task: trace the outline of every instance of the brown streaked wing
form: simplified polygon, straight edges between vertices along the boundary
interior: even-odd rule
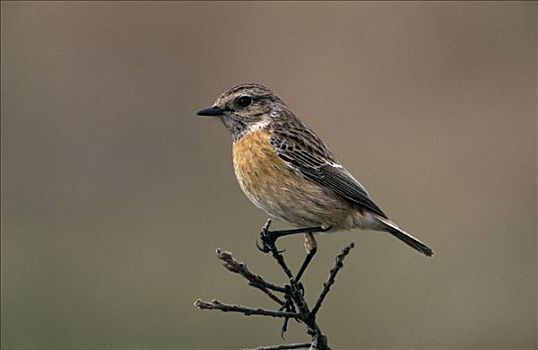
[[[298,171],[308,179],[320,185],[328,188],[337,194],[349,201],[356,204],[365,209],[384,218],[388,218],[383,212],[370,198],[364,187],[343,167],[338,163],[332,154],[326,147],[318,136],[304,125],[297,128],[288,128],[282,131],[273,130],[271,142],[279,157],[285,161],[288,166]]]

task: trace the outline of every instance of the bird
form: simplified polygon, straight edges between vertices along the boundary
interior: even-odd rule
[[[198,111],[196,115],[219,118],[231,135],[234,173],[243,192],[254,205],[266,212],[269,217],[289,223],[298,229],[274,231],[273,238],[295,233],[305,233],[305,248],[309,254],[301,269],[300,275],[318,248],[313,233],[361,229],[387,232],[426,256],[433,256],[433,250],[392,221],[372,199],[366,189],[336,158],[316,133],[297,117],[280,97],[267,87],[254,83],[236,85],[221,93],[210,107]]]

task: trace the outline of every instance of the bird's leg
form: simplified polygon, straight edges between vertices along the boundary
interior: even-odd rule
[[[307,254],[295,278],[295,279],[298,283],[300,279],[317,251],[317,243],[312,233],[306,233],[305,236],[305,240],[304,245],[307,252]]]
[[[265,253],[269,253],[271,250],[271,246],[275,244],[275,243],[278,238],[291,235],[304,233],[305,234],[311,234],[317,232],[324,232],[330,229],[330,227],[326,228],[319,226],[294,229],[284,230],[268,231],[271,223],[271,219],[268,219],[262,229],[260,236],[262,245],[257,244],[259,250]]]
[[[327,232],[332,227],[322,227],[320,226],[285,230],[269,231],[269,228],[271,223],[271,219],[268,219],[263,227],[260,235],[261,237],[261,245],[257,244],[259,250],[265,253],[271,252],[273,247],[276,249],[276,240],[281,237],[290,235],[303,233],[305,236],[305,247],[307,254],[295,278],[298,283],[307,268],[317,251],[317,244],[315,239],[313,233],[318,232]]]

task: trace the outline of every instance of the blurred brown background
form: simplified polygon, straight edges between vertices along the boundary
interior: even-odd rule
[[[266,217],[242,195],[232,172],[229,134],[219,122],[195,117],[196,110],[210,105],[220,92],[238,83],[259,82],[272,88],[321,136],[353,174],[363,182],[383,209],[404,227],[434,247],[435,258],[426,259],[386,234],[356,231],[320,237],[320,253],[304,280],[309,298],[315,298],[338,250],[350,240],[358,243],[323,308],[319,321],[334,348],[474,348],[530,349],[536,347],[536,3],[126,3],[84,2],[62,3],[2,2],[1,28],[2,50],[2,265],[1,314],[2,348],[120,349],[131,348],[213,349],[250,347],[279,343],[280,321],[198,311],[191,305],[198,297],[252,305],[272,305],[239,278],[224,271],[214,254],[216,247],[230,250],[253,270],[280,283],[284,280],[271,259],[255,250],[256,235]],[[301,237],[282,241],[293,266],[298,266],[304,252]],[[302,326],[292,324],[288,341],[306,340]]]

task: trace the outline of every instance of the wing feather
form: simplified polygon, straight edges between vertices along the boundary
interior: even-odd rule
[[[371,200],[367,191],[344,167],[339,164],[317,135],[303,124],[296,128],[289,128],[283,132],[274,131],[271,139],[271,143],[275,148],[279,157],[285,161],[288,166],[298,171],[308,179],[331,190],[338,195],[355,204],[367,210],[384,218],[388,218],[379,207]]]

